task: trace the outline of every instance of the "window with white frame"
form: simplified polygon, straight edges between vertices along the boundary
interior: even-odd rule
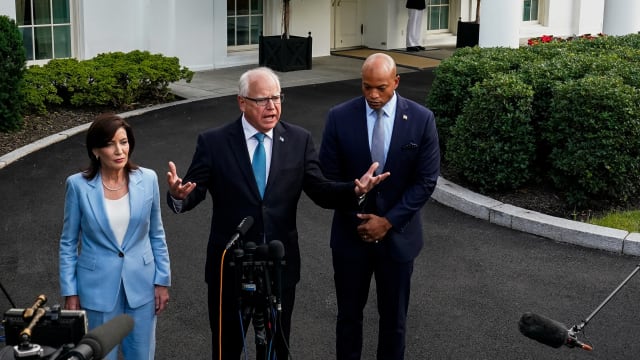
[[[264,15],[263,4],[263,0],[227,0],[227,47],[238,47],[256,45],[259,43],[259,37],[263,29],[263,19]]]
[[[537,0],[524,0],[523,17],[523,21],[538,21],[538,15],[539,1]]]
[[[432,30],[447,30],[449,26],[449,0],[429,0],[427,8],[427,29],[431,31]]]
[[[16,0],[16,21],[22,36],[27,59],[29,61],[72,57],[72,39],[70,5],[70,0]]]

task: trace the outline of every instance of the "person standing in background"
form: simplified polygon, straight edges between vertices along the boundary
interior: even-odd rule
[[[336,354],[338,360],[356,360],[361,358],[363,338],[363,311],[366,305],[372,276],[375,277],[379,318],[377,360],[399,360],[404,359],[407,315],[410,295],[410,285],[414,261],[423,247],[423,238],[420,211],[435,189],[440,169],[440,154],[434,114],[427,108],[395,93],[400,81],[394,60],[386,54],[377,53],[369,56],[362,66],[362,95],[331,108],[327,116],[319,157],[322,170],[326,177],[335,181],[343,181],[366,169],[372,161],[380,163],[379,170],[391,173],[390,177],[367,194],[359,210],[352,211],[339,209],[334,212],[330,238],[338,312],[336,326]]]
[[[122,340],[122,352],[126,360],[154,359],[157,315],[163,312],[168,304],[171,279],[169,255],[161,215],[158,179],[154,171],[136,165],[131,159],[135,144],[133,130],[125,120],[114,114],[104,114],[98,116],[91,124],[86,137],[86,148],[90,163],[86,170],[67,177],[63,225],[59,250],[61,295],[65,298],[64,309],[69,310],[86,310],[89,329],[93,329],[124,313],[131,316],[134,322],[133,330]],[[111,360],[117,360],[118,345],[105,358]]]
[[[407,0],[406,7],[408,10],[408,19],[406,33],[406,50],[409,52],[417,52],[425,49],[421,43],[422,27],[423,13],[426,6],[426,0]]]

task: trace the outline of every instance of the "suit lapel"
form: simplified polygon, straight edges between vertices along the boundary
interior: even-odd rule
[[[284,161],[283,158],[287,150],[287,131],[279,122],[273,130],[272,151],[269,174],[265,190],[265,196],[267,196],[270,184],[278,182],[277,181],[278,174],[281,174],[282,165]]]
[[[244,134],[241,118],[240,117],[230,128],[227,139],[227,145],[234,159],[234,163],[237,164],[239,172],[244,180],[249,186],[254,195],[259,199],[260,196],[253,172],[250,159],[247,148],[247,143]]]
[[[408,113],[408,106],[404,98],[397,95],[396,113],[394,120],[392,135],[385,163],[385,168],[387,168],[386,164],[394,164],[394,158],[398,156],[403,142],[409,135],[407,132],[409,128],[407,125],[410,117]]]
[[[130,217],[128,227],[124,237],[122,247],[125,248],[128,242],[140,224],[142,218],[142,214],[145,196],[145,190],[142,184],[142,171],[134,171],[130,173],[129,184],[129,195]]]
[[[114,245],[117,244],[115,237],[108,220],[106,213],[104,195],[102,188],[102,182],[101,175],[98,173],[94,178],[87,183],[89,190],[86,195],[95,220],[102,230],[106,238],[110,240]]]

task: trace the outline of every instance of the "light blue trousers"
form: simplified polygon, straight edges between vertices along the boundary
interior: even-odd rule
[[[89,331],[105,323],[121,314],[126,314],[132,317],[134,324],[133,330],[124,338],[120,346],[125,359],[128,360],[153,360],[155,353],[155,338],[157,318],[155,314],[155,301],[151,301],[144,305],[134,309],[129,307],[123,286],[121,287],[115,308],[110,312],[99,312],[86,309]],[[104,358],[110,360],[118,360],[118,345]]]

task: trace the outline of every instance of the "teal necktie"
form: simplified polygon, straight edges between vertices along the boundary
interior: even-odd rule
[[[252,165],[254,174],[261,198],[263,197],[266,184],[266,154],[264,146],[264,141],[265,133],[257,133],[253,136],[257,139],[258,143],[255,149],[253,156],[253,160]]]

